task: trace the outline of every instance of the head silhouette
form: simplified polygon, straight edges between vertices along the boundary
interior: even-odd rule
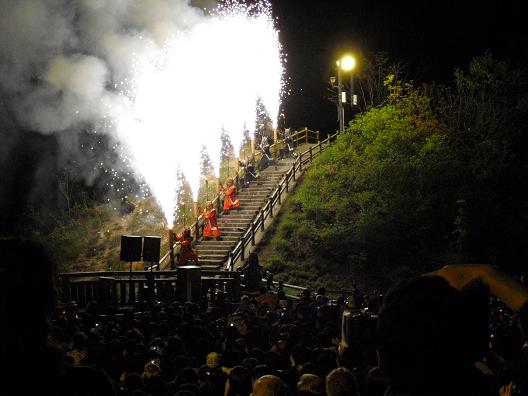
[[[379,363],[392,388],[402,392],[423,393],[435,389],[441,392],[470,377],[468,373],[471,368],[472,362],[467,333],[466,316],[464,312],[464,301],[460,292],[450,286],[444,279],[437,277],[422,277],[401,283],[389,291],[384,300],[379,317],[377,330]]]

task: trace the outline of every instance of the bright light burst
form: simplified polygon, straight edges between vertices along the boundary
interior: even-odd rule
[[[190,29],[175,35],[161,48],[146,40],[144,52],[138,54],[131,81],[127,82],[125,106],[118,111],[115,124],[119,137],[130,153],[130,157],[136,172],[143,176],[160,205],[170,227],[174,219],[175,195],[178,169],[182,170],[192,189],[196,202],[200,180],[200,149],[202,145],[206,147],[218,174],[221,144],[220,135],[223,127],[228,131],[234,147],[238,150],[243,138],[244,124],[253,135],[255,123],[257,97],[261,98],[273,120],[277,120],[282,90],[283,65],[278,33],[274,26],[269,3],[263,1],[252,7],[231,2],[220,7]]]

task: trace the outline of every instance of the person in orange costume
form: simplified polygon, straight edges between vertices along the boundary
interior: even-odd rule
[[[191,235],[190,228],[187,226],[185,226],[183,232],[176,236],[175,240],[180,242],[181,246],[180,252],[178,260],[178,264],[181,266],[186,265],[189,260],[197,262],[198,261],[198,257],[195,251],[193,250],[192,245],[193,238]]]
[[[218,240],[220,239],[220,232],[218,228],[216,216],[216,210],[213,206],[212,201],[207,201],[206,206],[202,214],[203,217],[207,219],[204,226],[202,235],[204,239],[209,239],[213,237]]]
[[[233,178],[230,177],[226,179],[225,185],[222,191],[224,192],[225,196],[224,201],[223,214],[228,214],[231,209],[240,209],[240,202],[236,194],[236,188],[234,185]]]

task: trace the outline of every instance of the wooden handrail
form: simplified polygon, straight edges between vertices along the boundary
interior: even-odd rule
[[[295,181],[296,169],[302,170],[302,165],[312,162],[314,157],[320,155],[324,149],[334,142],[339,132],[336,133],[319,142],[319,150],[313,151],[311,147],[307,150],[299,155],[292,166],[287,172],[277,187],[273,191],[269,199],[259,213],[257,213],[251,223],[251,226],[241,238],[229,256],[228,270],[234,270],[234,264],[239,258],[243,257],[246,248],[252,240],[251,232],[254,228],[264,230],[264,225],[265,221],[268,217],[273,218],[273,209],[277,202],[280,204],[280,196],[284,188],[286,188],[291,178]],[[306,135],[309,130],[306,129],[300,132],[305,131]],[[329,143],[324,148],[324,142]]]
[[[319,141],[320,131],[313,131],[305,128],[292,134],[292,139],[294,143],[303,140],[307,142],[311,139],[318,141],[319,150],[313,152],[312,147],[299,155],[293,165],[286,173],[290,175],[287,179],[283,179],[279,185],[273,192],[270,199],[266,204],[261,212],[254,217],[261,218],[255,224],[255,229],[261,228],[262,232],[264,229],[264,222],[268,217],[273,217],[273,208],[278,197],[280,202],[280,195],[285,187],[288,193],[289,183],[291,179],[295,180],[297,171],[302,170],[305,165],[313,160],[314,155],[318,155],[335,140],[337,133],[329,136],[322,141]],[[205,220],[200,214],[197,220],[190,225],[191,233],[195,238],[196,242],[199,237],[196,233],[202,226]],[[241,253],[241,241],[238,242],[233,251],[234,252],[232,263],[237,260]],[[160,259],[159,264],[159,268],[164,268],[163,264],[168,259],[170,252],[170,248]],[[234,181],[238,188],[242,176],[241,173],[243,169],[241,168],[234,177]],[[254,238],[244,234],[244,249]],[[216,208],[221,200],[220,192],[213,200],[213,204]],[[284,141],[279,141],[271,146],[272,148]],[[177,246],[179,242],[173,244],[173,248]],[[325,147],[323,146],[325,142],[329,144]]]
[[[319,142],[320,131],[315,131],[309,130],[306,126],[305,128],[293,133],[291,136],[292,142],[295,143],[302,141],[308,143],[310,139]],[[274,152],[275,147],[284,143],[284,140],[280,140],[270,146],[270,152]]]
[[[200,213],[196,221],[192,223],[189,227],[191,231],[191,235],[194,239],[193,243],[196,243],[199,237],[197,234],[205,222],[206,220]],[[169,258],[170,254],[171,247],[169,245],[169,248],[165,254],[160,258],[159,263],[155,267],[162,268],[164,262]],[[213,207],[221,208],[221,193],[219,192],[212,201]],[[240,168],[234,178],[234,183],[237,187],[237,190],[240,186],[241,174],[244,168]],[[175,242],[173,245],[173,249],[181,243]]]

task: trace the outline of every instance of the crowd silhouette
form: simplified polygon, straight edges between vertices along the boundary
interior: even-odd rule
[[[198,302],[146,302],[127,307],[109,307],[102,310],[95,300],[82,308],[72,301],[58,301],[54,286],[54,265],[42,248],[33,242],[4,238],[0,242],[1,318],[2,394],[181,396],[220,395],[369,395],[503,395],[526,394],[528,387],[527,345],[528,291],[522,282],[489,265],[453,265],[398,284],[385,294],[380,305],[378,297],[357,293],[331,300],[323,287],[315,293],[306,290],[296,298],[287,297],[282,289],[247,292],[239,302],[220,292],[211,302],[204,298]]]

